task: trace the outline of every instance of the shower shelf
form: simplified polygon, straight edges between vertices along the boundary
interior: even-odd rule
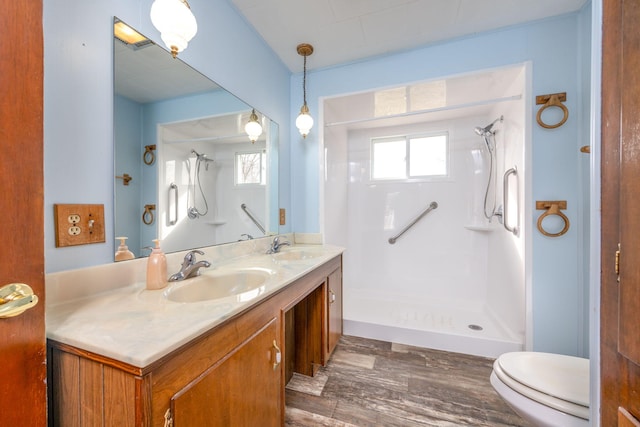
[[[223,219],[216,219],[218,220],[208,221],[207,224],[216,226],[221,225],[223,225],[227,223],[227,221]]]
[[[489,232],[494,231],[494,228],[490,225],[465,225],[464,228],[465,228],[472,231]]]

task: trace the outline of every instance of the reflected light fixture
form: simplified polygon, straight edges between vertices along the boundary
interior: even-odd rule
[[[297,50],[298,54],[304,57],[303,80],[303,101],[304,101],[299,114],[296,120],[296,126],[304,139],[307,136],[314,123],[313,119],[309,113],[309,111],[306,100],[306,67],[307,57],[313,53],[313,46],[309,44],[304,43],[297,46]]]
[[[251,143],[255,143],[258,138],[262,133],[263,129],[262,126],[258,120],[258,116],[255,112],[255,109],[252,109],[252,112],[250,116],[248,121],[245,126],[245,131],[249,137]]]
[[[151,20],[156,29],[161,32],[161,37],[166,46],[170,49],[171,53],[174,58],[187,47],[188,43],[195,35],[197,31],[197,25],[196,20],[191,10],[187,0],[156,0],[152,3],[150,14]]]
[[[123,42],[129,45],[136,45],[149,40],[144,36],[122,21],[116,19],[114,22],[114,36]]]

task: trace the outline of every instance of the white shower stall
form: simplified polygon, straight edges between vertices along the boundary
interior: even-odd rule
[[[326,99],[323,105],[323,230],[326,242],[344,246],[344,329],[346,334],[432,348],[494,357],[504,352],[526,348],[528,294],[526,274],[527,256],[527,182],[528,166],[527,157],[528,65],[521,65],[390,88]],[[428,137],[442,134],[446,139],[446,158],[438,159],[447,171],[431,175],[381,179],[373,172],[375,141]],[[495,121],[488,139],[495,152],[493,161],[484,139],[473,129],[483,128]],[[407,149],[406,163],[438,156]],[[484,211],[491,213],[495,200],[495,210],[505,215],[485,217]],[[412,224],[435,201],[437,207]],[[388,239],[400,235],[393,245]]]

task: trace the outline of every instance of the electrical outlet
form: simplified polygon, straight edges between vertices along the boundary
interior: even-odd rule
[[[104,223],[104,205],[100,204],[54,204],[54,213],[56,236],[56,247],[61,247],[105,242]]]

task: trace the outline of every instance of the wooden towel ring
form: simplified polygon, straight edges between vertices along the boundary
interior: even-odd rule
[[[537,221],[537,229],[544,235],[550,237],[559,237],[565,234],[570,229],[570,222],[567,216],[561,212],[561,209],[567,209],[567,201],[536,201],[536,209],[546,211],[540,215]],[[542,223],[545,217],[549,216],[552,215],[558,215],[564,222],[564,226],[561,231],[554,233],[550,233],[543,228]]]
[[[567,107],[561,102],[566,100],[566,91],[565,93],[561,93],[546,95],[541,95],[536,97],[536,105],[545,104],[538,110],[536,118],[538,124],[543,127],[548,129],[552,129],[557,128],[564,124],[567,121],[569,114]],[[545,123],[542,119],[542,112],[549,107],[557,107],[562,109],[563,113],[563,117],[558,123],[554,124],[549,124]]]
[[[143,155],[143,162],[147,165],[152,165],[155,161],[155,154],[156,146],[154,143],[153,145],[149,145],[145,146],[145,151]]]
[[[149,204],[144,206],[145,211],[142,215],[142,220],[144,224],[148,225],[153,224],[153,223],[155,219],[153,211],[157,208],[155,204]]]

